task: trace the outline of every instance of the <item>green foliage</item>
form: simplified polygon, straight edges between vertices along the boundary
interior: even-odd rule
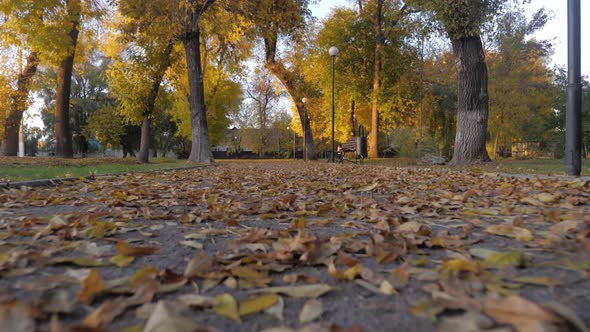
[[[548,52],[548,44],[527,37],[544,26],[546,15],[534,15],[538,19],[527,22],[525,16],[517,12],[508,12],[498,18],[493,41],[497,47],[488,53],[488,61],[490,77],[489,90],[490,99],[489,130],[495,153],[497,148],[503,146],[509,149],[512,143],[523,142],[540,142],[544,140],[547,129],[545,125],[553,113],[551,102],[554,98],[551,87],[551,72],[547,69],[544,58]]]
[[[214,145],[219,144],[224,138],[224,133],[230,124],[229,114],[239,108],[242,101],[242,89],[240,84],[229,79],[228,74],[221,68],[217,68],[212,64],[208,64],[206,75],[204,75],[205,97],[207,111],[207,121],[209,129],[211,144]],[[171,70],[175,73],[172,82],[174,88],[172,97],[172,104],[171,113],[173,120],[177,123],[178,129],[177,135],[183,138],[190,140],[192,131],[191,126],[191,118],[188,101],[186,97],[188,93],[188,79],[185,61],[177,61]]]
[[[125,131],[123,119],[112,106],[105,106],[89,116],[87,125],[84,132],[87,137],[95,137],[105,149],[108,146],[115,147],[119,147],[121,139]]]
[[[77,55],[85,54],[83,46],[90,44],[88,42],[84,42],[79,45],[73,45],[69,36],[73,17],[80,16],[83,23],[83,29],[87,34],[85,40],[90,41],[95,29],[99,26],[92,21],[101,17],[105,11],[104,5],[94,0],[87,0],[70,3],[76,5],[74,10],[68,13],[66,9],[66,2],[58,0],[5,0],[0,3],[0,12],[4,17],[4,21],[0,28],[0,37],[4,43],[37,52],[43,63],[58,65],[64,57],[70,53],[73,47],[77,48]]]
[[[504,8],[506,4],[510,0],[413,0],[407,2],[419,9],[433,12],[436,20],[441,23],[448,34],[450,38],[457,39],[468,37],[479,36],[483,25],[493,19],[494,15]]]

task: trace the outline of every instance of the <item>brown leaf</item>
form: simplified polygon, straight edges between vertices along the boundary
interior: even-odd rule
[[[388,280],[395,289],[399,290],[406,287],[409,281],[409,274],[407,268],[407,264],[402,264],[391,272],[388,278]]]
[[[123,240],[119,240],[116,245],[116,249],[120,255],[125,256],[130,256],[134,257],[141,256],[150,255],[158,251],[160,248],[150,247],[133,247]]]
[[[334,289],[330,285],[324,284],[314,284],[312,285],[291,286],[279,287],[273,287],[257,289],[250,292],[255,293],[279,293],[298,298],[304,297],[313,298],[317,298]]]
[[[498,322],[515,326],[520,324],[537,322],[542,323],[556,323],[561,321],[560,318],[551,312],[544,309],[538,305],[523,298],[517,295],[512,295],[504,298],[495,298],[491,296],[488,296],[484,303],[484,312]]]
[[[83,303],[90,304],[96,295],[100,293],[102,289],[103,285],[103,281],[98,270],[91,270],[87,277],[83,280],[82,284],[81,289],[78,295],[78,301]]]
[[[203,252],[199,251],[188,263],[185,269],[184,274],[187,278],[192,278],[204,275],[212,270],[215,262],[214,258],[207,255]]]
[[[198,329],[198,325],[192,321],[175,312],[173,308],[170,305],[163,301],[159,301],[151,314],[142,332],[169,332],[173,331],[178,332],[193,332]]]

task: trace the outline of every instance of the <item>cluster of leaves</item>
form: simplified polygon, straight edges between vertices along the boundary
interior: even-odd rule
[[[439,170],[273,163],[237,163],[163,173],[139,174],[32,190],[10,190],[0,194],[0,277],[0,330],[31,331],[37,327],[61,331],[64,324],[79,332],[129,327],[128,331],[176,331],[249,329],[258,330],[277,325],[300,327],[313,331],[362,331],[397,323],[433,329],[435,320],[443,331],[491,329],[533,331],[559,326],[585,331],[590,318],[583,308],[588,305],[588,295],[576,293],[580,285],[588,285],[590,269],[589,181],[498,177],[475,169],[463,172]],[[374,314],[369,304],[377,299],[386,309],[399,298],[404,298],[401,315]],[[372,318],[355,324],[353,310],[362,310]],[[569,299],[551,303],[553,291]],[[353,306],[342,298],[358,298],[359,306]],[[552,292],[532,297],[537,291],[551,288]],[[294,331],[285,326],[278,331]],[[458,311],[465,315],[446,315]],[[424,299],[414,297],[422,292]]]

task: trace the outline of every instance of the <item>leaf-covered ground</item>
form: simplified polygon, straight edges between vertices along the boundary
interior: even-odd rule
[[[223,163],[193,169],[105,178],[44,188],[5,191],[0,194],[0,331],[299,331],[576,331],[589,331],[590,314],[590,181],[583,179],[546,179],[501,177],[479,172],[312,163],[268,163]]]

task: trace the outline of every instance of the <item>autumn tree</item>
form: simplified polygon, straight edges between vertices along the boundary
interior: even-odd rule
[[[271,76],[263,71],[258,71],[259,74],[254,76],[251,82],[248,83],[248,87],[246,90],[247,95],[252,102],[244,107],[250,107],[253,111],[259,131],[259,153],[263,157],[268,143],[269,134],[268,130],[272,112],[274,107],[280,96],[280,91],[276,91],[278,87]]]
[[[117,51],[113,55],[116,59],[107,73],[111,90],[117,98],[119,104],[118,111],[127,121],[133,124],[141,124],[141,137],[140,148],[137,159],[146,164],[149,160],[149,153],[152,121],[158,117],[156,113],[163,112],[162,107],[157,107],[158,100],[163,80],[168,69],[177,57],[174,52],[173,30],[167,25],[168,17],[158,14],[163,4],[156,2],[144,3],[141,7],[135,6],[133,1],[120,1],[119,10],[122,16],[117,27],[119,32],[110,41],[116,45],[122,44],[126,46],[117,50],[117,45],[108,49]]]
[[[545,64],[545,58],[550,50],[551,45],[547,42],[533,39],[529,36],[544,26],[548,18],[546,13],[542,10],[532,16],[529,22],[521,12],[509,11],[497,18],[492,39],[492,48],[488,54],[490,76],[495,78],[489,84],[490,104],[489,121],[490,125],[489,132],[491,137],[492,155],[496,158],[499,147],[509,148],[514,142],[539,142],[543,140],[546,130],[545,123],[553,112],[551,104],[554,98],[551,85],[551,73]]]
[[[200,35],[201,39],[201,68],[203,81],[204,97],[209,138],[211,145],[220,144],[225,138],[225,132],[231,121],[229,117],[231,113],[239,109],[243,94],[241,84],[236,80],[243,76],[243,62],[249,57],[252,46],[252,39],[244,36],[248,24],[238,15],[234,15],[226,3],[220,3],[225,6],[213,6],[207,12],[205,19],[201,21]],[[190,93],[190,87],[187,62],[185,58],[172,64],[170,79],[173,89],[172,95],[173,103],[171,114],[178,127],[178,136],[191,140],[193,119],[190,110],[190,103],[187,97]]]
[[[0,15],[2,19],[0,26],[0,33],[4,59],[2,59],[3,67],[2,77],[6,84],[3,84],[2,97],[7,103],[3,109],[7,110],[6,114],[0,118],[0,124],[2,128],[0,132],[0,155],[7,156],[16,156],[18,151],[18,142],[19,128],[23,118],[23,114],[29,105],[29,93],[31,89],[31,85],[39,64],[39,55],[35,49],[40,46],[42,37],[36,36],[34,32],[44,28],[43,15],[43,6],[30,1],[3,1],[0,5]],[[41,34],[46,38],[46,34]]]
[[[434,17],[442,26],[451,42],[452,48],[456,63],[458,86],[458,100],[457,125],[454,154],[450,163],[456,165],[480,161],[490,161],[486,148],[486,139],[488,123],[488,109],[489,105],[488,84],[488,70],[481,35],[482,26],[491,20],[495,14],[499,12],[507,0],[483,0],[461,1],[433,0],[415,0],[407,2],[419,9],[432,11]]]
[[[29,52],[32,67],[29,73],[34,74],[33,69],[36,59],[40,62],[57,68],[55,111],[55,123],[56,155],[64,157],[73,157],[72,140],[69,124],[70,87],[74,62],[81,30],[88,31],[93,23],[93,18],[100,17],[103,11],[102,5],[99,1],[85,0],[52,0],[44,1],[22,0],[7,0],[2,3],[2,11],[6,16],[5,24],[7,35],[12,37],[11,41],[19,40],[18,44]],[[26,109],[19,105],[20,110]],[[22,83],[23,87],[28,85]]]
[[[249,0],[242,2],[242,8],[255,27],[256,35],[260,37],[264,45],[264,63],[266,68],[281,82],[294,104],[301,123],[307,128],[305,135],[306,149],[309,160],[317,159],[309,117],[301,98],[319,97],[320,93],[309,81],[303,73],[302,63],[301,59],[305,57],[302,36],[306,29],[306,20],[310,13],[308,8],[309,0]],[[292,46],[280,49],[286,45]]]
[[[369,149],[368,153],[370,158],[379,158],[379,97],[381,93],[384,50],[387,42],[391,40],[401,19],[408,13],[408,6],[401,1],[395,0],[366,0],[368,1],[357,0],[360,18],[368,20],[371,23],[373,31],[373,39],[374,43],[372,56],[373,60],[372,81],[371,108],[371,130],[369,140]]]

